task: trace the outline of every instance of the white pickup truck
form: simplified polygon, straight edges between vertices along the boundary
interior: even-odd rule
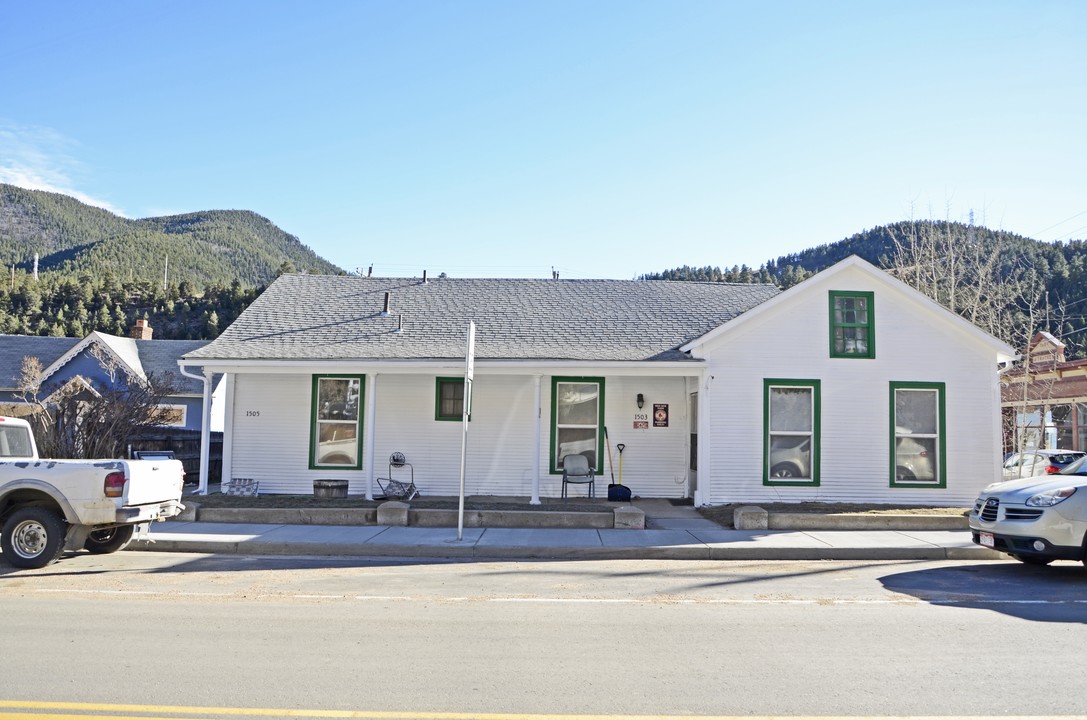
[[[30,425],[24,420],[0,416],[0,550],[9,564],[24,568],[40,568],[54,562],[64,550],[85,550],[97,554],[116,552],[128,544],[138,525],[175,516],[185,507],[180,503],[185,471],[178,460],[48,460],[39,458]]]

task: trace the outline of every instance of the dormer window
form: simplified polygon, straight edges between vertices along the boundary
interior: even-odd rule
[[[874,292],[864,292],[830,291],[829,296],[830,334],[830,354],[832,358],[875,358],[874,320]]]

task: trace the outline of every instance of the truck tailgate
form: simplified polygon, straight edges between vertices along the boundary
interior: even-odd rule
[[[177,460],[133,460],[124,462],[128,467],[128,477],[124,500],[125,505],[141,505],[181,499],[184,474],[182,463]]]

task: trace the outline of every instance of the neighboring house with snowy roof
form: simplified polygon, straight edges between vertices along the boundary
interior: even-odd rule
[[[311,493],[314,479],[345,478],[351,493],[372,496],[393,452],[403,453],[424,496],[457,495],[460,474],[467,327],[476,326],[466,462],[468,495],[560,496],[564,456],[582,453],[595,470],[599,488],[618,479],[622,444],[622,480],[638,497],[691,498],[698,504],[813,500],[955,505],[969,502],[998,475],[1000,453],[998,368],[1017,357],[1013,349],[859,258],[851,257],[784,292],[767,285],[657,281],[497,279],[393,279],[347,276],[282,275],[215,340],[186,354],[183,362],[226,377],[223,478],[255,478],[264,493]]]

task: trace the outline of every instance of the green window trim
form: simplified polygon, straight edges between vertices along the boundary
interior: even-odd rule
[[[829,345],[831,358],[866,359],[874,359],[876,355],[875,344],[874,293],[861,291],[829,291]],[[864,348],[857,349],[857,345],[862,343]]]
[[[893,382],[889,382],[889,466],[890,488],[922,488],[943,489],[947,487],[946,467],[946,385],[942,382]],[[899,417],[898,391],[935,392],[934,415],[933,420],[935,424],[934,432],[914,432],[898,423],[907,419]],[[936,468],[931,468],[932,455],[928,451],[929,447],[935,448]],[[931,480],[922,479],[929,474],[933,475]],[[901,440],[905,449],[900,449]]]
[[[363,426],[362,409],[364,405],[365,375],[324,374],[312,376],[309,460],[309,470],[361,470],[363,458]],[[329,447],[325,455],[318,458],[323,446],[335,445],[339,447]],[[343,458],[343,462],[330,462],[329,458]],[[346,440],[339,440],[337,436],[345,436]],[[354,442],[349,436],[354,431]]]
[[[464,377],[437,377],[435,388],[435,421],[455,421],[460,422],[463,418],[463,399]],[[443,395],[443,391],[447,388],[456,388],[460,387],[459,398],[446,398],[451,400],[456,399],[458,401],[456,413],[442,413]],[[454,394],[458,394],[453,390]]]
[[[821,443],[821,381],[811,379],[774,379],[764,379],[763,409],[763,484],[767,486],[818,487],[820,483]],[[811,391],[810,428],[793,431],[771,431],[772,394],[775,389],[807,389]],[[773,448],[772,435],[785,439],[784,447]],[[805,460],[809,464],[806,477],[802,466]],[[792,443],[788,438],[798,438],[799,444]],[[802,448],[806,441],[808,449]],[[788,472],[797,473],[791,476]]]
[[[549,466],[549,474],[562,474],[557,455],[560,429],[558,402],[560,384],[596,384],[598,388],[596,398],[597,406],[595,430],[595,462],[590,462],[598,474],[603,473],[604,433],[605,383],[604,377],[578,377],[552,376],[551,381],[551,404]],[[588,430],[591,426],[587,424],[579,425],[564,425],[563,430],[575,429]]]

